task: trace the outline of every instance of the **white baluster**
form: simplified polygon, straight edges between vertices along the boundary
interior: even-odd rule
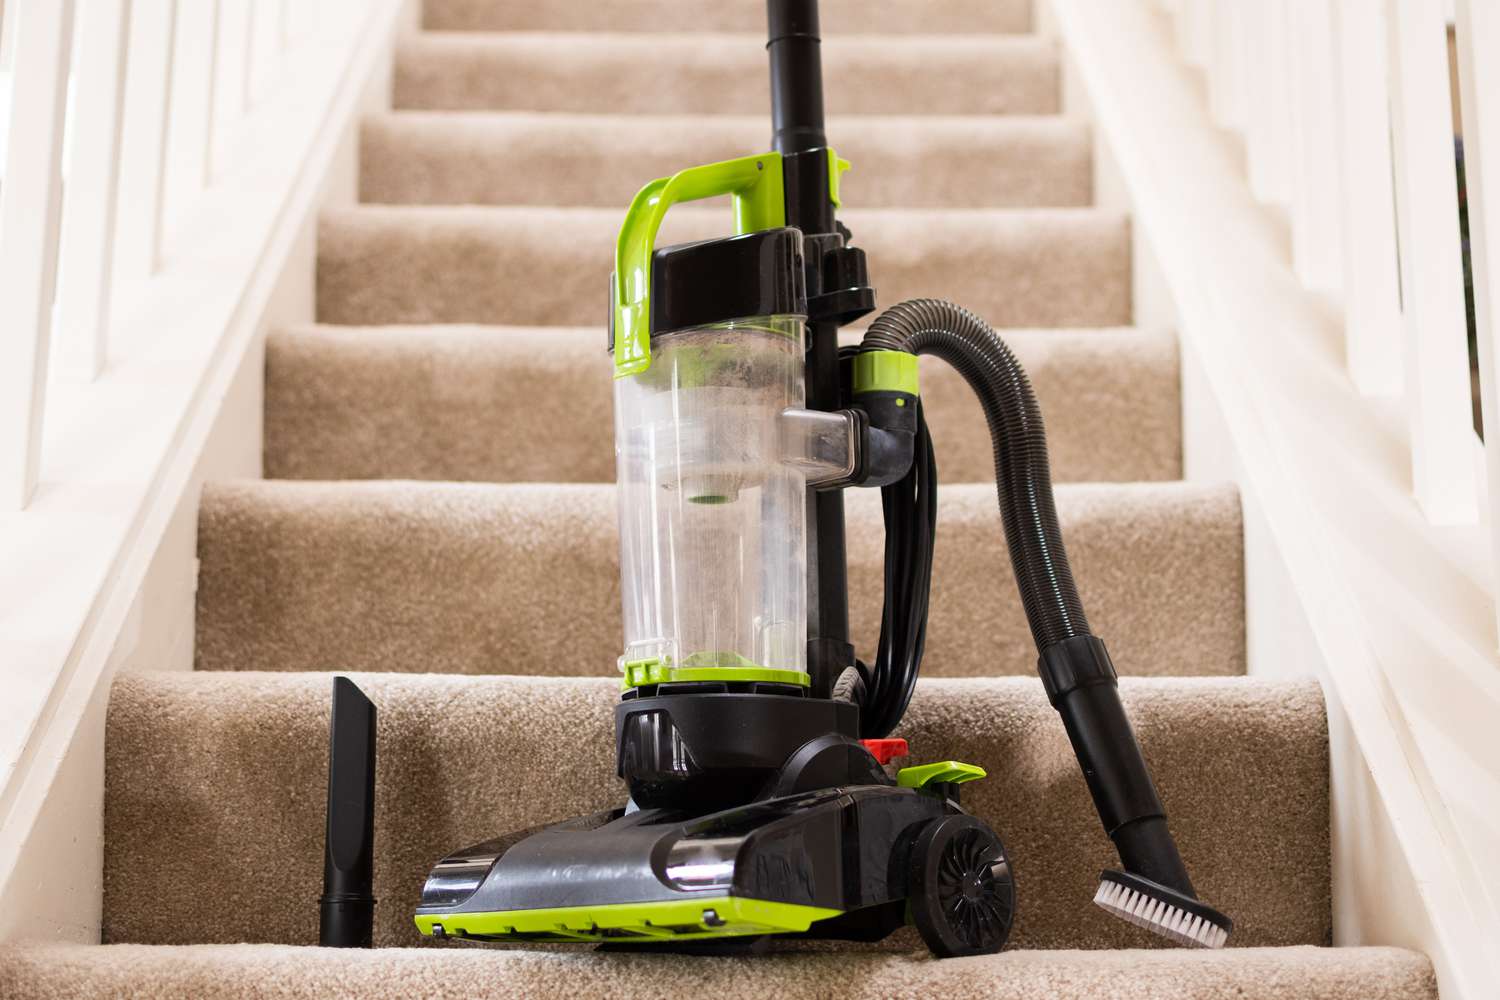
[[[1291,192],[1289,173],[1293,146],[1291,79],[1289,48],[1288,12],[1284,0],[1257,0],[1247,9],[1245,32],[1253,72],[1252,97],[1246,117],[1247,172],[1251,190],[1258,199],[1266,203],[1289,204]]]
[[[1293,168],[1293,257],[1296,269],[1307,288],[1336,293],[1341,283],[1340,222],[1340,161],[1335,104],[1335,80],[1338,69],[1337,52],[1332,33],[1331,0],[1299,0],[1289,8],[1293,104],[1296,129]]]
[[[132,7],[119,184],[114,265],[116,277],[138,279],[153,275],[161,255],[168,124],[171,110],[176,8],[176,0],[134,0]]]
[[[247,106],[248,78],[253,37],[253,19],[254,9],[252,0],[219,0],[218,30],[216,34],[215,89],[216,102],[214,120],[219,130],[238,121]]]
[[[0,509],[19,510],[29,503],[38,482],[61,210],[61,164],[74,0],[26,3],[13,23],[16,35],[4,181],[0,188]]]
[[[16,31],[15,26],[21,5],[19,2],[7,2],[0,5],[0,71],[10,72],[14,62],[15,40]]]
[[[255,64],[257,55],[259,17],[260,9],[265,5],[257,0],[242,0],[244,5],[243,18],[243,38],[241,48],[242,61],[239,86],[240,100],[237,112],[241,115],[249,111],[253,103],[255,74]]]
[[[1254,17],[1255,8],[1240,0],[1216,0],[1212,54],[1207,69],[1210,85],[1210,105],[1216,122],[1225,128],[1243,129],[1246,119],[1246,95],[1242,87],[1241,64],[1248,64],[1249,53],[1245,49],[1247,23]]]
[[[168,226],[178,220],[210,182],[213,168],[212,149],[220,0],[183,0],[177,7],[176,37],[174,43],[171,111],[168,128],[167,172],[165,197]]]
[[[1186,0],[1182,20],[1183,50],[1190,64],[1199,68],[1206,68],[1211,61],[1213,30],[1213,19],[1216,0]]]
[[[1302,3],[1306,0],[1263,0],[1267,12],[1270,61],[1267,68],[1271,134],[1270,156],[1268,161],[1270,201],[1289,207],[1292,202],[1297,123],[1297,102],[1294,90],[1294,76],[1291,64],[1290,7],[1292,2]]]
[[[1338,55],[1338,119],[1342,192],[1342,242],[1346,364],[1352,381],[1366,395],[1397,395],[1403,388],[1401,311],[1389,124],[1389,91],[1387,70],[1385,16],[1380,0],[1341,0],[1334,9]]]
[[[1500,581],[1500,518],[1495,517],[1494,504],[1500,503],[1500,359],[1496,352],[1500,335],[1500,208],[1500,69],[1494,54],[1500,51],[1500,8],[1490,0],[1456,0],[1455,23],[1465,157],[1465,172],[1474,302],[1479,353],[1492,548],[1496,558],[1496,579]]]
[[[248,107],[253,107],[262,99],[273,81],[283,57],[281,37],[281,0],[252,0],[252,28],[253,40],[249,46],[249,60],[247,86]]]
[[[55,335],[58,371],[65,377],[91,381],[103,368],[110,311],[120,157],[129,40],[130,0],[90,0],[86,14],[76,25],[72,110],[69,125],[69,160],[62,220]]]
[[[1395,171],[1405,351],[1405,387],[1412,452],[1413,488],[1418,502],[1432,524],[1471,523],[1477,516],[1471,398],[1447,56],[1446,25],[1436,4],[1387,0],[1387,42],[1391,85],[1391,130]]]

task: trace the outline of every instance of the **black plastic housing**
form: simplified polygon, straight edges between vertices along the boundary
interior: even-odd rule
[[[794,228],[778,228],[722,238],[668,246],[655,250],[652,260],[651,295],[651,335],[756,316],[807,315],[807,303],[802,234]],[[612,353],[614,345],[614,312],[611,308],[607,347]]]
[[[457,852],[434,868],[417,914],[436,917],[467,912],[491,912],[575,905],[584,900],[593,905],[683,900],[722,895],[856,912],[897,902],[907,896],[911,851],[920,830],[934,819],[962,811],[940,797],[886,785],[866,785],[808,791],[707,814],[670,809],[612,810],[501,838]],[[900,925],[891,912],[883,911],[817,929],[816,936],[876,939]],[[714,871],[713,884],[703,884],[700,872]],[[678,859],[693,861],[691,867],[678,867]]]
[[[917,396],[897,391],[875,391],[862,393],[855,397],[854,406],[867,417],[861,424],[861,438],[858,448],[858,465],[849,485],[869,487],[886,487],[903,479],[911,468],[914,457],[914,445],[917,429]]]
[[[631,698],[618,703],[615,714],[617,770],[629,788],[632,801],[643,807],[670,807],[700,811],[733,807],[775,793],[779,781],[799,750],[813,741],[833,735],[851,742],[865,758],[870,756],[859,744],[859,709],[851,703],[827,699],[766,693],[681,692]],[[860,768],[829,772],[830,784],[886,779],[883,771]]]
[[[1194,896],[1193,884],[1167,827],[1165,811],[1118,693],[1115,669],[1102,640],[1088,634],[1063,640],[1044,649],[1039,660],[1039,671],[1051,703],[1059,712],[1103,825],[1128,871]]]
[[[816,0],[768,0],[768,41],[766,47],[769,56],[774,149],[781,152],[796,152],[826,145],[818,10]]]

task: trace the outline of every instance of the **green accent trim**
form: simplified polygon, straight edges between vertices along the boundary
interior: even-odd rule
[[[422,934],[431,936],[433,924],[442,924],[445,934],[453,936],[504,937],[521,934],[533,939],[576,941],[650,942],[668,938],[675,940],[805,932],[816,921],[840,915],[840,910],[729,896],[709,896],[678,900],[486,912],[416,915],[415,924]],[[711,909],[722,924],[711,926],[704,922],[704,912]]]
[[[850,169],[851,165],[850,161],[840,158],[831,146],[827,150],[829,175],[828,182],[831,203],[836,207],[842,207],[840,192],[841,178],[842,173]]]
[[[733,199],[736,235],[785,225],[782,155],[772,152],[684,169],[669,177],[652,180],[635,196],[620,229],[616,249],[614,293],[614,357],[616,378],[638,374],[650,367],[650,272],[656,237],[665,214],[673,204],[729,194]]]
[[[916,355],[902,351],[872,350],[855,354],[853,372],[853,391],[855,395],[868,392],[883,391],[903,392],[914,396],[919,394],[919,363]]]
[[[622,690],[648,685],[695,682],[760,682],[810,686],[810,677],[805,671],[756,666],[736,654],[716,654],[722,657],[733,657],[738,663],[721,659],[725,666],[713,666],[710,659],[714,654],[696,654],[685,662],[691,665],[673,666],[654,657],[646,659],[626,662],[623,666]],[[695,658],[699,665],[693,665]]]
[[[930,783],[940,782],[956,784],[984,778],[988,773],[979,766],[956,761],[944,761],[900,769],[897,775],[897,786],[909,788],[921,788]]]

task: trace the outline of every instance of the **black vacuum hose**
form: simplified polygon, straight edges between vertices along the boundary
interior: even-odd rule
[[[930,298],[906,301],[880,314],[861,342],[861,350],[886,350],[937,356],[955,368],[978,396],[988,423],[993,446],[1000,510],[1012,562],[1030,627],[1039,650],[1072,637],[1090,635],[1089,626],[1070,570],[1055,512],[1045,437],[1040,411],[1026,374],[1009,349],[986,322],[968,311],[951,303]]]
[[[992,436],[999,506],[1010,555],[1027,618],[1040,655],[1039,669],[1051,702],[1060,713],[1102,821],[1129,871],[1193,897],[1193,888],[1167,827],[1163,809],[1118,694],[1115,674],[1102,642],[1092,635],[1069,565],[1056,516],[1042,416],[1027,376],[1007,346],[984,320],[953,303],[919,298],[889,308],[874,321],[860,344],[860,351],[896,351],[939,357],[955,368],[979,397]]]

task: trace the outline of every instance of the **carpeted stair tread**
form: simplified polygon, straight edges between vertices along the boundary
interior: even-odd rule
[[[203,494],[198,541],[197,666],[205,670],[366,670],[614,676],[621,638],[615,495],[613,485],[249,481],[209,484]],[[1243,574],[1240,508],[1233,486],[1174,484],[1064,485],[1057,490],[1061,523],[1091,623],[1110,646],[1121,673],[1144,675],[1238,674],[1244,672]],[[932,676],[1032,675],[1036,656],[1012,575],[992,485],[942,486],[925,671]],[[851,628],[858,648],[868,656],[878,638],[883,534],[878,490],[852,490],[847,497]]]
[[[109,943],[310,942],[316,933],[327,749],[329,674],[149,672],[118,677],[107,716],[103,936]],[[624,790],[615,774],[612,711],[620,691],[611,679],[353,675],[380,712],[374,872],[377,946],[416,943],[410,912],[431,864],[444,854],[504,832],[621,805]],[[1328,944],[1331,918],[1326,721],[1318,684],[1243,678],[1123,679],[1122,692],[1197,889],[1235,919],[1237,945]],[[1019,895],[1014,947],[1148,947],[1160,942],[1091,904],[1100,869],[1116,863],[1056,714],[1036,678],[923,680],[900,730],[918,760],[961,759],[987,768],[989,777],[964,788],[965,807],[995,825],[1013,855]]]
[[[508,30],[566,30],[644,32],[667,29],[674,31],[743,32],[764,35],[768,27],[764,4],[718,0],[602,0],[598,2],[538,3],[533,0],[425,0],[422,25],[429,30],[503,31]],[[1025,32],[1032,29],[1031,0],[823,0],[819,8],[820,24],[826,38],[857,32],[886,32],[904,34],[915,32]]]
[[[990,1000],[1109,1000],[1120,997],[1171,997],[1175,1000],[1436,1000],[1438,993],[1430,962],[1418,952],[1392,948],[1291,948],[1203,951],[1011,951],[983,958],[935,961],[917,952],[778,955],[748,959],[469,948],[347,950],[269,945],[139,946],[54,945],[0,949],[0,992],[14,1000],[68,1000],[80,996],[147,996],[164,1000],[254,997],[285,1000],[339,996],[400,1000],[413,996],[513,1000],[570,1000],[590,996],[689,998],[745,996],[841,997],[850,1000],[927,1000],[932,997],[984,996]]]
[[[265,476],[278,479],[403,479],[481,481],[613,482],[612,382],[602,328],[303,326],[273,333],[266,344]],[[1039,397],[1047,427],[1053,478],[1058,481],[1140,481],[1181,477],[1179,375],[1175,337],[1166,333],[1119,328],[1096,330],[1006,330],[1005,339],[1023,362]],[[944,483],[993,481],[993,459],[987,425],[972,392],[948,365],[931,357],[923,360],[922,390]]]
[[[569,111],[638,114],[696,113],[765,115],[770,103],[764,33],[680,32],[627,34],[567,32],[424,32],[403,40],[396,48],[392,103],[400,109]],[[1060,110],[1059,55],[1054,41],[1035,37],[964,33],[887,36],[842,34],[822,44],[826,109],[829,113],[1054,114]]]
[[[319,322],[352,325],[452,323],[523,325],[585,325],[601,323],[609,301],[608,284],[620,210],[584,208],[429,206],[365,206],[324,213],[319,230],[317,308]],[[924,295],[959,301],[998,327],[1117,326],[1132,322],[1129,222],[1119,214],[1089,209],[973,210],[871,209],[844,213],[857,243],[871,255],[871,277],[884,304]],[[669,213],[657,245],[729,234],[732,219],[726,207],[681,206]]]
[[[373,116],[363,123],[360,194],[364,202],[402,204],[519,204],[599,206],[621,211],[647,179],[670,174],[686,166],[764,152],[771,144],[765,115],[626,116],[489,112],[399,112]],[[842,179],[847,204],[874,208],[1084,206],[1093,196],[1089,131],[1083,123],[1056,116],[879,116],[864,120],[832,119],[827,130],[840,155],[854,164]]]

